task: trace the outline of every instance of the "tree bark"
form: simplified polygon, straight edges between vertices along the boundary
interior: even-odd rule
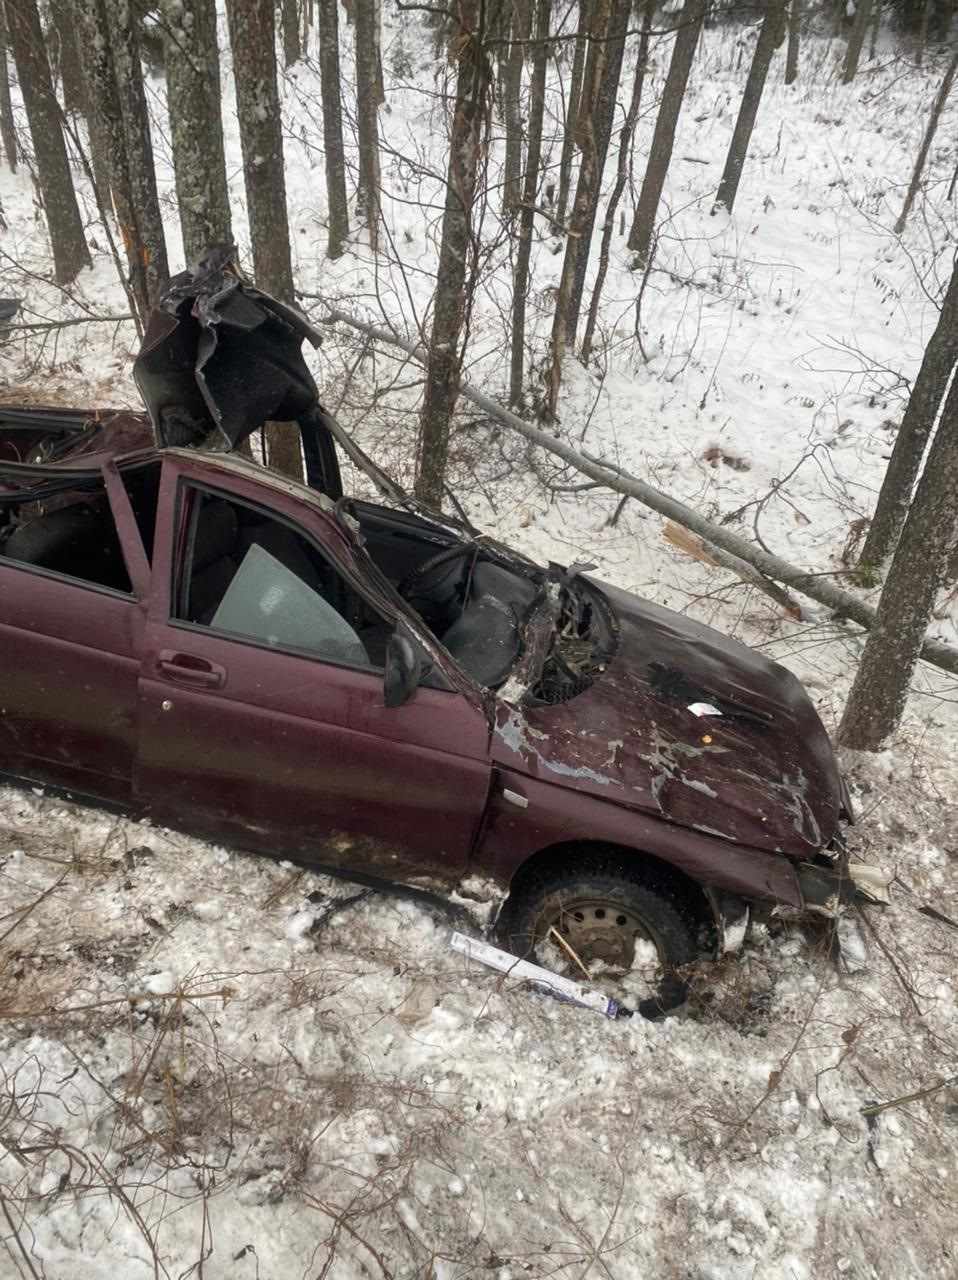
[[[603,225],[598,268],[580,354],[583,364],[590,360],[599,304],[607,272],[616,211],[627,179],[628,166],[648,61],[648,47],[656,0],[645,0],[642,31],[640,37],[631,101],[620,137],[620,143],[615,184],[609,200]]]
[[[449,427],[458,396],[464,333],[470,299],[476,281],[472,223],[473,207],[484,150],[488,102],[491,85],[491,71],[483,45],[479,19],[484,7],[475,0],[455,0],[454,11],[457,29],[453,44],[457,58],[457,89],[450,141],[450,150],[438,272],[433,305],[433,321],[426,368],[416,480],[416,495],[426,506],[441,508],[448,450]]]
[[[0,138],[10,171],[16,173],[18,158],[18,148],[10,93],[9,72],[7,58],[8,36],[1,3],[0,6]]]
[[[161,11],[165,26],[167,96],[176,187],[185,258],[188,264],[197,263],[209,243],[232,243],[232,231],[222,129],[218,47],[214,0],[164,0]]]
[[[340,72],[337,0],[319,0],[319,52],[328,214],[327,258],[335,259],[342,255],[349,229],[340,92],[341,81]]]
[[[282,133],[278,94],[273,0],[227,0],[227,14],[231,43],[254,276],[256,284],[283,300],[294,301],[294,290],[287,211]],[[301,480],[303,472],[298,433],[290,424],[268,423],[265,431],[267,460],[273,468]]]
[[[857,6],[843,65],[842,84],[852,83],[857,71],[871,9],[871,0],[857,0]]]
[[[67,112],[74,114],[86,114],[87,105],[76,33],[76,26],[67,0],[50,0],[50,14],[58,45],[58,56],[57,63],[63,90],[64,104]]]
[[[509,405],[515,408],[522,403],[525,371],[525,315],[535,214],[536,195],[539,184],[546,81],[550,48],[547,40],[550,30],[551,0],[537,0],[535,22],[535,51],[530,88],[530,105],[527,148],[519,224],[519,238],[513,282],[512,322],[510,344],[510,376]]]
[[[712,212],[723,206],[728,212],[732,211],[757,114],[772,58],[782,41],[785,31],[785,13],[783,0],[764,0],[765,13],[755,48],[740,108]]]
[[[281,4],[282,26],[282,36],[284,60],[284,66],[287,70],[300,58],[302,51],[300,40],[300,31],[299,16],[297,0],[282,0]]]
[[[357,202],[358,209],[366,224],[370,247],[375,251],[378,246],[380,214],[380,178],[378,108],[381,98],[382,75],[379,54],[379,6],[372,0],[359,0],[355,8],[355,50],[357,93],[357,123],[359,158],[359,188]]]
[[[576,450],[554,435],[518,417],[489,397],[463,382],[459,393],[488,417],[515,431],[537,447],[557,457],[606,488],[632,498],[701,537],[711,546],[718,547],[757,569],[762,575],[784,584],[795,592],[821,603],[838,615],[868,629],[874,622],[875,610],[853,594],[835,585],[827,574],[810,573],[747,541],[724,525],[714,524],[680,502],[618,467]],[[322,323],[343,323],[378,341],[397,346],[422,364],[426,362],[426,352],[416,343],[334,309],[323,319]],[[958,648],[936,640],[924,640],[920,657],[942,669],[958,675]]]
[[[528,33],[523,29],[521,18],[522,7],[517,4],[513,6],[513,19],[509,36],[510,40],[506,58],[501,62],[503,87],[502,95],[505,138],[504,176],[502,196],[504,212],[509,216],[519,207],[521,196],[522,131],[521,106],[522,73],[524,64],[523,45]]]
[[[86,53],[87,95],[90,111],[88,119],[94,174],[101,206],[112,203],[128,263],[127,287],[142,330],[145,326],[153,304],[145,273],[141,215],[135,199],[113,55],[111,28],[104,0],[75,0],[72,11],[79,24]]]
[[[62,284],[70,283],[90,261],[62,130],[62,114],[53,87],[36,0],[6,0],[6,12],[12,49],[34,149],[38,181],[52,248],[55,280]]]
[[[656,215],[671,158],[676,128],[690,71],[709,0],[685,0],[682,11],[680,28],[677,33],[651,145],[648,163],[627,246],[636,254],[637,266],[647,265],[652,242]]]
[[[149,119],[145,97],[137,31],[138,10],[134,11],[131,0],[106,0],[117,86],[134,200],[139,228],[139,248],[151,306],[155,301],[159,288],[169,277],[165,240],[157,193]]]
[[[788,22],[788,39],[786,57],[786,66],[784,84],[789,85],[795,82],[798,76],[800,52],[801,26],[803,0],[790,0]]]
[[[933,610],[938,589],[943,582],[958,514],[958,377],[952,384],[885,584],[839,730],[839,742],[855,750],[880,751],[900,722],[910,683]]]
[[[579,0],[579,10],[577,34],[574,50],[560,159],[558,190],[555,205],[554,227],[558,230],[564,226],[569,192],[576,123],[579,112],[579,105],[586,55],[591,9],[596,0]]]
[[[919,187],[925,163],[944,107],[958,70],[958,51],[956,51],[947,67],[929,119],[901,213],[895,225],[895,234],[902,234]]]
[[[923,63],[923,57],[934,0],[924,0],[921,12],[920,22],[916,40],[915,57],[915,64],[919,69]]]
[[[856,570],[856,577],[865,584],[874,582],[895,546],[905,520],[915,483],[939,409],[958,359],[958,259],[956,259],[935,330],[928,344],[903,417]]]
[[[557,293],[552,335],[548,399],[549,416],[554,418],[557,407],[563,361],[566,351],[574,345],[603,171],[607,154],[624,45],[624,35],[631,6],[628,0],[595,0],[590,31],[590,42],[576,125],[581,156],[575,199],[568,228],[562,275]]]

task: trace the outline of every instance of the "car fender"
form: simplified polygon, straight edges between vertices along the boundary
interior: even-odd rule
[[[707,891],[802,909],[804,902],[795,868],[787,856],[751,849],[695,830],[656,820],[652,815],[608,802],[570,788],[549,784],[509,770],[496,770],[471,864],[504,885],[510,884],[521,867],[532,857],[554,846],[580,842],[604,842],[658,859],[677,869]]]

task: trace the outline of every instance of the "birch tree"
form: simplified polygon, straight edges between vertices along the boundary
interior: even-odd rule
[[[492,78],[479,23],[483,8],[482,0],[454,0],[453,14],[456,26],[453,42],[457,68],[456,98],[450,137],[448,169],[437,282],[433,303],[433,319],[427,356],[416,479],[416,496],[428,506],[441,507],[447,459],[450,421],[458,398],[463,339],[475,276],[475,260],[473,240],[473,208],[483,158]]]
[[[628,248],[635,252],[638,265],[646,266],[651,247],[657,211],[671,158],[677,124],[699,37],[710,0],[685,0],[682,10],[656,123],[647,166],[628,242]]]
[[[82,269],[91,264],[73,184],[61,123],[61,110],[54,91],[36,0],[6,0],[6,13],[12,50],[33,144],[37,175],[54,261],[54,279],[63,285],[72,282]]]
[[[197,263],[205,246],[212,242],[229,244],[233,241],[223,139],[215,0],[163,0],[161,11],[164,26],[168,110],[178,206],[186,263]]]
[[[284,300],[293,301],[294,291],[286,197],[284,158],[278,93],[273,0],[227,0],[227,13],[232,53],[254,276],[257,285]],[[298,479],[303,477],[298,433],[290,424],[268,423],[265,431],[267,460],[272,467]]]
[[[743,96],[712,213],[722,206],[728,212],[732,211],[769,68],[775,51],[782,42],[785,32],[785,13],[784,0],[763,0],[764,16],[754,51]]]

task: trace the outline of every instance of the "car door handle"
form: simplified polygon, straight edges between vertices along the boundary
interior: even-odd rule
[[[158,655],[156,665],[157,669],[174,681],[190,685],[211,688],[220,688],[226,683],[226,669],[222,666],[197,656],[170,650],[161,650]]]

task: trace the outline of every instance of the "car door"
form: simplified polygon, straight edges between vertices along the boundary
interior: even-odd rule
[[[96,469],[68,472],[51,469],[54,492],[43,501],[3,502],[9,516],[0,550],[0,771],[123,805],[131,800],[137,712],[137,685],[149,582],[146,554],[119,474],[110,466],[106,482]]]
[[[279,856],[313,859],[323,865],[392,880],[442,885],[459,878],[487,800],[490,775],[488,721],[479,700],[456,688],[420,686],[405,706],[385,708],[381,657],[392,621],[372,586],[358,593],[341,570],[348,567],[348,541],[316,500],[258,478],[235,460],[208,463],[173,456],[166,461],[157,530],[154,580],[139,685],[140,710],[136,797],[138,809],[158,822]],[[360,633],[366,652],[354,648]]]

